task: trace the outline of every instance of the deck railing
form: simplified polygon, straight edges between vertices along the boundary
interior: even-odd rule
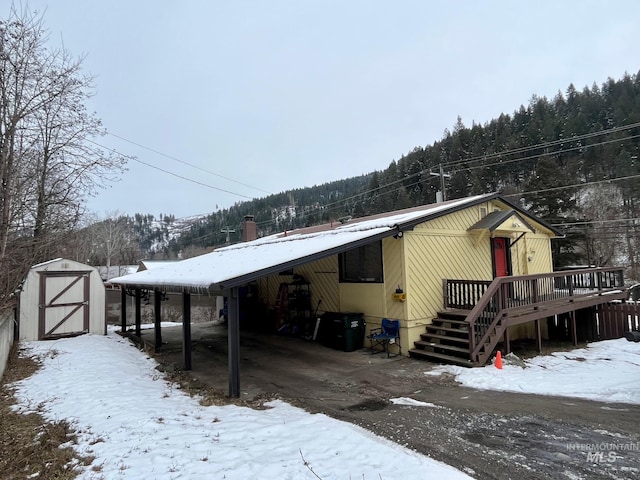
[[[445,308],[472,309],[484,294],[491,283],[491,280],[453,280],[445,279],[443,283],[443,295]]]
[[[445,280],[444,290],[445,296],[445,307],[471,310],[467,318],[469,325],[469,338],[472,361],[477,361],[478,355],[491,335],[495,335],[503,318],[513,311],[527,307],[535,308],[547,303],[565,299],[569,302],[580,297],[607,294],[605,293],[624,289],[623,269],[614,267],[585,269],[520,276],[497,277],[493,281]]]

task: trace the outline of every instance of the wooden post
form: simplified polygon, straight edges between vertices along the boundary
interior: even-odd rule
[[[541,325],[541,320],[536,318],[535,323],[536,333],[537,349],[538,353],[542,353],[542,346]]]
[[[161,308],[162,294],[160,290],[156,289],[154,291],[154,314],[155,322],[154,326],[155,336],[155,350],[156,352],[160,351],[162,343],[161,326]]]
[[[577,340],[576,319],[576,314],[575,310],[572,310],[570,316],[570,322],[571,338],[574,346],[577,346],[578,342]]]
[[[191,359],[192,361],[191,328],[191,296],[189,292],[185,290],[183,293],[183,345],[184,370],[191,370],[192,366]]]
[[[229,397],[236,398],[240,398],[240,343],[239,320],[239,296],[238,287],[234,287],[228,293],[228,358],[229,392]]]
[[[136,288],[135,293],[135,334],[139,339],[141,336],[141,290]]]
[[[125,289],[124,285],[121,285],[121,334],[125,335],[127,327],[127,311],[126,307],[127,299],[126,289]]]
[[[510,346],[509,328],[507,327],[504,332],[503,338],[504,344],[505,355],[511,353]]]

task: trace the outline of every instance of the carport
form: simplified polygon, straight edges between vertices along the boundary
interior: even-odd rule
[[[300,265],[334,255],[395,235],[404,229],[413,228],[415,220],[423,216],[424,212],[410,212],[405,214],[355,223],[340,225],[329,230],[310,228],[299,232],[279,234],[218,249],[210,253],[153,269],[112,279],[111,283],[120,285],[122,289],[122,314],[123,332],[126,328],[126,293],[133,294],[136,300],[136,334],[140,335],[139,307],[141,298],[153,290],[154,296],[155,343],[157,349],[162,344],[161,331],[161,298],[166,293],[181,293],[183,297],[183,356],[185,369],[191,369],[191,345],[190,306],[192,294],[208,294],[214,296],[224,296],[228,298],[228,396],[237,398],[240,394],[240,354],[239,289],[260,278],[288,270]]]

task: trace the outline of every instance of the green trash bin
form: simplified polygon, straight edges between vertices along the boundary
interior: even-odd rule
[[[326,346],[347,352],[358,350],[363,348],[366,324],[362,313],[350,312],[325,312],[321,317],[320,330],[319,334],[321,342]]]

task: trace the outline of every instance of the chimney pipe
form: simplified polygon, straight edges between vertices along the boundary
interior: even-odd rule
[[[241,240],[245,242],[251,241],[257,239],[257,226],[254,220],[254,215],[246,215],[243,220]]]

